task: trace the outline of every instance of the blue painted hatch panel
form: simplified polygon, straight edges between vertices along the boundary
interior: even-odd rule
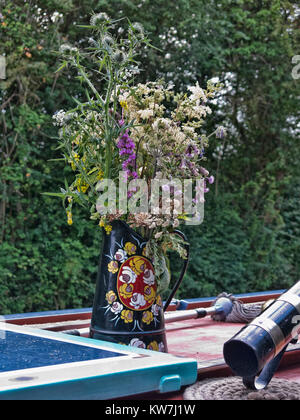
[[[27,369],[61,364],[99,359],[124,356],[123,354],[100,348],[95,348],[62,341],[55,341],[48,338],[22,334],[13,332],[7,330],[5,340],[0,340],[0,372],[4,372],[23,369]]]
[[[195,382],[197,378],[197,361],[193,359],[178,357],[168,354],[96,340],[0,322],[0,400],[45,400],[62,399],[66,400],[93,399],[111,399],[135,395],[152,391],[163,392],[177,391],[181,387]]]

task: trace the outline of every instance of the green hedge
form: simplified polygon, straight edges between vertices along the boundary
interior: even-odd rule
[[[133,21],[139,20],[150,33],[151,42],[163,51],[153,50],[142,57],[145,70],[139,77],[142,82],[164,74],[167,80],[175,79],[175,87],[189,85],[196,79],[202,84],[211,77],[219,76],[222,82],[231,75],[231,86],[218,107],[218,120],[227,126],[229,135],[224,143],[212,141],[206,167],[216,176],[216,184],[207,196],[204,222],[201,226],[184,228],[191,244],[191,259],[187,274],[176,297],[188,298],[215,295],[223,291],[238,293],[284,288],[299,280],[300,220],[299,206],[300,178],[296,125],[299,121],[297,101],[300,83],[291,78],[291,59],[299,42],[299,28],[292,17],[298,3],[290,1],[180,0],[177,9],[172,1],[128,0],[69,0],[65,2],[54,0],[27,2],[16,0],[7,1],[0,12],[0,53],[7,57],[7,79],[0,83],[0,313],[10,313],[92,306],[101,240],[100,231],[79,208],[74,213],[73,227],[67,226],[65,213],[60,201],[41,195],[47,191],[58,191],[69,174],[63,172],[58,161],[49,161],[61,156],[56,148],[58,132],[52,123],[53,112],[74,105],[74,97],[85,98],[85,88],[74,74],[70,75],[67,69],[56,74],[59,64],[56,53],[61,43],[77,43],[86,34],[76,23],[88,23],[91,12],[105,11],[115,18],[127,16]],[[180,269],[180,261],[173,257],[171,263],[174,280]],[[55,11],[62,13],[63,18],[52,19]],[[41,16],[48,21],[46,26],[40,23]],[[212,128],[217,121],[210,121]]]

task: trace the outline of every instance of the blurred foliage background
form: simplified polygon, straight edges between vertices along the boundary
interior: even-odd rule
[[[299,110],[300,80],[292,78],[292,57],[299,54],[299,2],[272,0],[119,0],[1,0],[0,5],[0,55],[5,55],[7,63],[7,76],[0,84],[0,313],[10,313],[92,306],[101,240],[101,232],[81,209],[75,209],[73,226],[67,225],[65,212],[59,200],[41,195],[47,191],[57,191],[67,173],[55,158],[59,157],[57,147],[57,128],[52,125],[52,116],[56,110],[73,107],[74,98],[84,98],[84,88],[78,79],[66,69],[56,72],[59,67],[57,52],[62,43],[80,44],[82,38],[91,36],[78,25],[88,23],[92,12],[106,12],[114,19],[127,17],[133,22],[140,22],[148,32],[153,45],[161,50],[144,50],[140,58],[144,71],[138,79],[143,82],[163,77],[181,89],[198,80],[201,87],[209,79],[216,77],[226,86],[215,106],[214,119],[208,122],[208,131],[221,123],[228,128],[226,140],[213,140],[207,155],[206,167],[217,180],[206,197],[204,224],[196,227],[183,227],[191,243],[191,257],[189,269],[177,296],[183,298],[215,295],[223,291],[238,293],[285,288],[300,279],[300,221]],[[175,278],[181,266],[175,257],[171,262]]]

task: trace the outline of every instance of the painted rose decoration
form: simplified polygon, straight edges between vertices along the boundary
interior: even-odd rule
[[[146,268],[143,273],[143,280],[147,285],[152,286],[155,284],[155,280],[154,271],[150,269]]]
[[[143,257],[139,256],[132,256],[125,261],[119,269],[117,281],[117,287],[119,298],[122,304],[128,308],[137,311],[146,310],[151,307],[155,300],[157,288],[155,282],[154,269],[150,261]],[[130,288],[126,287],[125,285],[130,286]]]
[[[122,271],[122,272],[119,276],[119,278],[120,282],[128,284],[133,283],[135,283],[137,277],[136,273],[130,268],[131,267],[125,266]]]
[[[143,295],[139,293],[134,293],[130,301],[129,305],[135,309],[133,310],[138,310],[143,309],[146,307],[146,303],[147,304]]]
[[[127,258],[127,252],[125,250],[121,249],[119,249],[115,254],[114,256],[115,260],[121,263],[123,263]]]

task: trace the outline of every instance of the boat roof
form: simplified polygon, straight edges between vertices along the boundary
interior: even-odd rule
[[[219,322],[212,320],[209,316],[201,319],[191,319],[172,322],[166,324],[166,331],[169,355],[195,361],[198,380],[215,377],[228,376],[233,374],[225,362],[223,356],[223,345],[242,328],[244,324],[239,323]],[[8,324],[26,328],[30,328],[60,333],[75,329],[80,332],[81,336],[88,340],[91,313],[91,308],[83,308],[79,309],[71,309],[60,311],[50,311],[34,313],[6,315],[2,319]],[[275,376],[295,381],[300,383],[300,344],[290,344],[281,363],[280,368]],[[214,302],[215,297],[207,298],[176,300],[172,302],[166,314],[176,311],[186,310],[198,307],[208,307]],[[242,303],[260,302],[280,296],[285,290],[277,290],[273,291],[235,295]],[[156,392],[148,394],[137,392],[127,397],[134,399],[140,398],[149,399],[167,398],[165,393],[163,397]],[[168,394],[167,399],[182,399],[182,387],[181,389]]]

